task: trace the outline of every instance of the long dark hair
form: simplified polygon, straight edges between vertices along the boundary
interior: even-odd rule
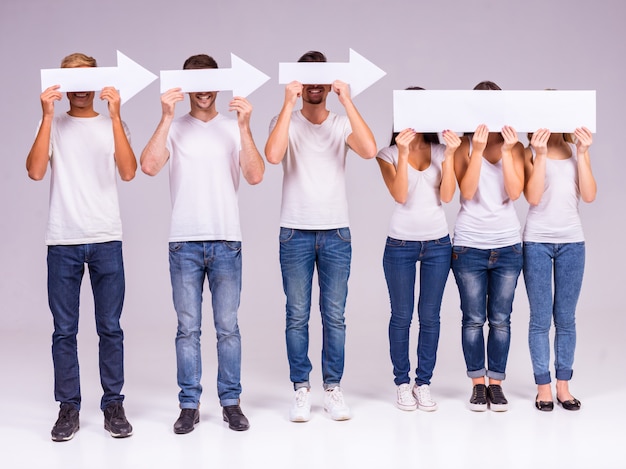
[[[439,138],[437,133],[423,133],[423,137],[426,142],[432,144],[439,144]],[[399,132],[393,132],[391,137],[390,146],[396,145],[396,138]],[[412,86],[414,87],[408,87],[404,90],[424,90],[424,88],[416,86]]]

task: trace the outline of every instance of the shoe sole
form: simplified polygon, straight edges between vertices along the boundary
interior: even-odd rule
[[[332,413],[328,410],[325,407],[325,412],[330,416],[332,420],[339,421],[344,421],[349,420],[351,419],[351,415],[347,414],[339,415],[332,415]]]
[[[422,411],[427,412],[432,412],[438,410],[438,406],[436,404],[432,406],[424,406],[417,404],[417,408]]]
[[[482,412],[486,411],[488,407],[486,403],[484,404],[474,404],[470,403],[469,405],[469,409],[472,411],[477,412]]]
[[[491,411],[498,412],[504,412],[508,410],[508,404],[496,404],[490,403],[489,407]]]
[[[409,405],[403,405],[397,402],[395,404],[398,409],[405,411],[413,411],[417,409],[418,407],[417,403],[411,406]]]
[[[106,431],[108,431],[113,438],[124,438],[132,436],[133,434],[132,430],[128,433],[114,433],[111,428],[107,425],[106,426],[106,423],[104,427]]]
[[[74,431],[73,433],[66,437],[56,437],[56,438],[53,436],[51,437],[52,441],[57,442],[63,442],[71,440],[75,435],[78,431],[80,427],[77,427]]]
[[[310,420],[310,416],[307,417],[303,416],[295,416],[297,417],[290,416],[289,419],[291,422],[300,423],[308,422]]]

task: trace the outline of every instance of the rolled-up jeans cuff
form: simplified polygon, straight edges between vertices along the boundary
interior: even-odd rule
[[[294,390],[296,391],[301,388],[305,388],[310,389],[310,382],[308,381],[304,382],[298,383],[293,383]]]
[[[482,368],[482,369],[471,371],[467,371],[467,376],[470,378],[480,378],[485,376],[486,375],[486,371],[485,368]]]

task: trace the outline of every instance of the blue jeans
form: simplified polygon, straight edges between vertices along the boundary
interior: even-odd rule
[[[420,261],[420,282],[418,307],[419,329],[417,353],[416,385],[430,384],[435,365],[440,331],[440,310],[444,289],[450,270],[452,245],[447,235],[441,239],[428,241],[405,241],[387,237],[383,260],[383,266],[391,303],[391,315],[389,326],[390,353],[393,366],[394,382],[398,385],[410,382],[409,373],[410,368],[409,351],[409,332],[412,319],[415,301],[416,263]]]
[[[120,318],[124,301],[125,283],[122,253],[122,244],[119,240],[110,242],[78,245],[56,245],[48,246],[47,262],[48,268],[48,300],[54,323],[54,330],[52,338],[52,353],[54,368],[54,388],[55,400],[61,403],[68,403],[80,410],[81,398],[77,342],[79,319],[80,290],[86,263],[88,267],[94,300],[96,330],[99,337],[99,362],[100,378],[103,391],[100,406],[103,411],[112,401],[123,402],[124,396],[120,394],[124,383],[123,350],[123,332],[120,326]]]
[[[238,405],[241,389],[240,379],[241,367],[241,341],[237,318],[240,301],[242,263],[241,242],[236,241],[169,242],[169,257],[174,306],[177,314],[178,324],[176,339],[177,371],[177,380],[180,388],[179,401],[181,408],[198,408],[200,397],[202,392],[201,379],[202,372],[200,339],[201,333],[203,290],[206,275],[211,295],[213,316],[217,339],[217,389],[221,406]]]
[[[452,268],[460,294],[462,314],[462,344],[467,370],[467,375],[471,378],[478,378],[486,375],[491,379],[504,380],[510,342],[510,318],[516,285],[523,263],[522,247],[519,243],[514,245],[495,249],[478,249],[461,246],[453,246]],[[483,332],[483,326],[488,319],[489,329],[486,352],[488,369],[485,369],[485,346]]]
[[[570,380],[573,373],[572,369],[576,342],[575,311],[582,283],[585,259],[585,242],[559,244],[524,242],[524,277],[530,308],[529,345],[535,381],[538,385],[551,383],[551,378],[549,369],[550,353],[549,335],[552,319],[554,317],[555,333],[554,345],[556,380]]]
[[[295,389],[302,387],[310,387],[309,376],[312,366],[308,356],[309,335],[308,326],[310,314],[313,271],[317,267],[320,296],[319,300],[323,331],[322,358],[322,376],[325,390],[339,385],[343,374],[345,345],[345,324],[344,315],[350,270],[351,254],[351,239],[349,227],[327,230],[302,230],[281,227],[279,239],[280,245],[280,260],[284,289],[286,296],[286,341],[291,380]]]

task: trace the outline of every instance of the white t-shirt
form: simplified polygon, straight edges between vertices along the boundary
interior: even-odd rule
[[[402,204],[396,203],[391,219],[388,236],[396,239],[410,241],[426,241],[438,239],[448,235],[448,227],[440,197],[440,188],[442,177],[442,163],[444,159],[445,145],[431,144],[431,163],[427,169],[420,171],[408,164],[408,193],[406,202]],[[397,169],[398,159],[398,147],[394,145],[383,149],[378,153],[377,158],[394,165]]]
[[[302,115],[301,110],[292,112],[289,129],[289,139],[287,151],[283,161],[283,184],[280,223],[281,227],[309,230],[323,230],[349,226],[348,206],[345,184],[345,173],[346,157],[348,149],[347,140],[352,131],[348,118],[331,112],[322,124],[313,124]],[[277,116],[270,123],[270,131],[275,127]]]
[[[482,249],[493,249],[521,243],[520,224],[514,206],[505,189],[502,165],[502,159],[494,165],[481,156],[482,162],[478,186],[474,197],[470,200],[464,199],[461,193],[460,199],[461,207],[456,220],[454,235],[454,245]]]
[[[546,159],[546,172],[544,184],[544,192],[538,205],[529,207],[523,237],[524,241],[547,243],[567,243],[584,241],[584,235],[578,207],[580,198],[578,183],[577,152],[575,145],[568,142],[571,148],[572,157],[562,160]],[[533,159],[535,155],[533,150]]]
[[[100,115],[89,118],[71,117],[67,113],[54,118],[51,129],[50,146],[51,179],[49,214],[46,241],[46,245],[65,245],[98,243],[122,240],[122,229],[117,190],[117,171],[114,155],[114,142],[111,118]],[[128,128],[123,124],[127,136],[129,136]]]
[[[171,125],[168,136],[166,146],[170,153],[170,185],[172,209],[171,225],[169,242],[190,241],[212,241],[219,240],[242,241],[239,218],[238,193],[240,174],[239,154],[241,149],[240,133],[237,122],[219,114],[206,123],[187,114],[174,120]]]

